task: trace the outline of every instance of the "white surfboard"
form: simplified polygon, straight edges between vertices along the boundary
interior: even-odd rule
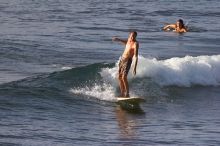
[[[145,99],[144,98],[136,97],[117,97],[117,101],[119,102],[123,102],[136,103],[145,102]]]

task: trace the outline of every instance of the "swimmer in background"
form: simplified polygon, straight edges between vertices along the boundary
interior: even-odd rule
[[[187,28],[184,24],[182,19],[180,19],[175,23],[177,24],[171,24],[167,25],[164,27],[163,28],[164,31],[168,31],[172,30],[179,33],[183,33],[187,32]]]

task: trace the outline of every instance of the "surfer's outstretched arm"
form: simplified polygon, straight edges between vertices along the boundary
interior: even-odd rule
[[[113,41],[121,42],[122,44],[126,45],[127,44],[127,40],[123,40],[116,37],[113,37],[112,40]]]

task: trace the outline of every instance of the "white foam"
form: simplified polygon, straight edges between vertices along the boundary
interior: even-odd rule
[[[216,86],[220,85],[220,55],[215,55],[211,56],[197,56],[199,57],[186,56],[182,58],[176,57],[170,59],[164,60],[158,60],[155,58],[144,58],[143,56],[139,56],[137,71],[137,73],[136,77],[140,78],[144,78],[148,77],[152,78],[155,82],[162,86],[172,85],[189,87],[193,85],[200,85],[207,86],[211,85],[212,86]],[[101,74],[103,78],[112,84],[116,84],[117,78],[116,80],[118,66],[117,68],[117,64],[114,68],[106,68],[102,70]],[[129,81],[130,80],[132,79],[131,72],[128,77]]]
[[[113,101],[117,100],[116,99],[114,94],[115,90],[110,84],[106,84],[98,85],[96,84],[92,87],[87,87],[87,86],[83,88],[73,88],[69,91],[75,94],[79,94],[84,95],[91,97],[94,97],[100,100]]]
[[[72,69],[72,67],[66,66],[65,66],[60,69],[64,70],[68,70]]]

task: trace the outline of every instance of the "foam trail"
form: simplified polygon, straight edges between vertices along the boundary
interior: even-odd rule
[[[80,94],[88,96],[94,97],[100,100],[113,101],[117,100],[115,98],[115,94],[114,96],[115,89],[109,84],[104,84],[100,85],[96,84],[93,87],[89,88],[90,87],[78,88],[74,88],[69,91],[75,94]]]
[[[139,56],[139,60],[137,70],[137,76],[135,77],[142,78],[149,77],[151,78],[157,83],[162,86],[167,86],[172,85],[189,87],[193,85],[213,86],[217,86],[220,85],[220,55],[215,55],[211,56],[197,56],[199,57],[186,56],[182,58],[176,57],[170,59],[164,60],[158,60],[155,58],[145,58],[141,56]],[[115,85],[117,80],[116,81],[117,71],[117,62],[115,68],[105,68],[101,71],[100,75],[101,74],[104,80],[106,80],[113,85]],[[131,80],[132,78],[131,74],[129,74],[128,79]]]

